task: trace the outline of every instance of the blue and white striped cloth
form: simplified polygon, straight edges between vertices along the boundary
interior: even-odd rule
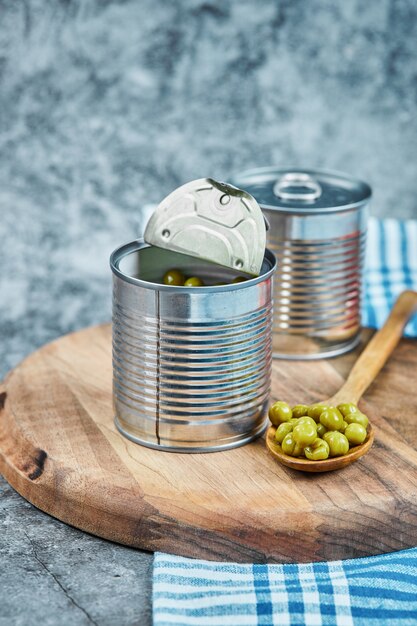
[[[159,553],[155,554],[153,582],[153,604],[154,626],[331,626],[354,626],[417,625],[417,548],[386,555],[349,560],[306,564],[274,565],[219,563],[172,556]]]
[[[183,558],[159,553],[155,555],[153,579],[153,608],[154,626],[320,626],[417,626],[417,548],[379,556],[349,560],[306,564],[279,565],[219,563]],[[379,220],[371,218],[369,224],[365,279],[365,294],[363,310],[363,325],[379,328],[384,322],[397,295],[404,289],[417,289],[417,221],[399,222],[393,219]],[[417,338],[417,321],[416,317],[407,325],[406,334]]]
[[[362,322],[364,326],[374,328],[381,327],[389,313],[394,301],[401,291],[408,289],[417,290],[417,220],[400,221],[392,219],[379,220],[371,217],[368,224],[368,236],[366,254],[364,285],[364,295],[362,311]],[[417,321],[416,316],[407,326],[404,335],[410,337],[417,337]]]

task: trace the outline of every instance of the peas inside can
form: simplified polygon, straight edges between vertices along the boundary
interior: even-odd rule
[[[195,287],[199,287],[206,286],[206,283],[198,276],[186,276],[181,270],[174,268],[166,271],[162,279],[162,283],[166,285],[175,286]],[[231,282],[231,284],[235,284],[244,282],[248,279],[242,276],[236,276]],[[225,282],[214,283],[214,286],[219,286],[229,284]],[[210,278],[214,279],[212,275]]]
[[[141,250],[140,263],[134,255],[124,257],[121,262],[121,270],[133,277],[153,284],[174,287],[216,287],[237,284],[249,280],[254,277],[229,268],[184,254],[150,246]]]

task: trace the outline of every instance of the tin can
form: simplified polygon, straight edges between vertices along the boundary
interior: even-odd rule
[[[205,261],[148,245],[141,241],[134,241],[115,250],[111,256],[110,263],[113,274],[113,356],[114,410],[116,427],[129,439],[153,448],[185,452],[208,452],[236,447],[244,444],[261,434],[266,427],[266,412],[270,383],[272,351],[271,333],[272,315],[272,278],[276,260],[270,251],[266,251],[260,276],[240,283],[199,287],[175,287],[157,283],[168,269],[175,267],[189,274],[200,276],[208,285],[214,281],[230,283],[237,273]]]
[[[249,170],[233,176],[231,182],[252,194],[263,209],[271,227],[267,233],[267,245],[277,256],[277,269],[274,279],[273,357],[289,359],[315,359],[332,357],[351,350],[358,343],[361,324],[360,312],[367,218],[371,189],[366,183],[336,172],[316,170],[282,169],[268,167]]]

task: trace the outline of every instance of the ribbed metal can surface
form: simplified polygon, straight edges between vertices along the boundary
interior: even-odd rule
[[[232,280],[231,270],[135,241],[116,250],[111,257],[111,268],[113,272],[113,389],[115,422],[120,431],[130,439],[154,448],[187,452],[208,452],[242,445],[262,433],[266,426],[265,411],[269,394],[272,351],[271,333],[272,315],[272,277],[275,266],[274,256],[267,249],[260,277],[240,283],[199,287],[173,287],[157,283],[166,270],[174,267],[202,278],[206,284],[213,282],[214,271],[216,282]]]
[[[273,352],[276,358],[310,359],[336,356],[353,348],[358,341],[361,324],[360,316],[362,276],[366,239],[367,210],[372,191],[367,184],[339,173],[316,170],[282,169],[271,167],[246,171],[232,177],[232,183],[246,190],[256,198],[270,224],[266,243],[278,259],[274,283]]]

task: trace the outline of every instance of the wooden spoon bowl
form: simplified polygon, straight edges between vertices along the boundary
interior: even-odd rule
[[[303,458],[289,456],[283,452],[280,444],[275,441],[275,437],[276,427],[272,425],[267,431],[266,442],[267,448],[273,457],[281,463],[286,466],[296,470],[316,473],[337,470],[347,466],[357,460],[368,452],[374,441],[374,432],[370,423],[367,429],[367,436],[365,440],[362,444],[352,447],[346,455],[330,458],[324,460],[314,461]]]
[[[363,394],[376,377],[384,365],[401,338],[403,329],[412,315],[417,312],[417,292],[410,290],[406,290],[399,295],[384,325],[373,337],[354,365],[346,381],[334,395],[326,400],[317,403],[335,407],[340,404],[349,403],[358,404]],[[346,455],[319,461],[313,461],[296,457],[292,457],[283,453],[281,447],[274,439],[276,427],[271,426],[268,431],[266,441],[266,446],[275,459],[285,465],[294,469],[309,472],[323,472],[342,468],[355,461],[368,452],[373,443],[374,435],[371,425],[368,423],[367,436],[363,444],[352,447]]]

